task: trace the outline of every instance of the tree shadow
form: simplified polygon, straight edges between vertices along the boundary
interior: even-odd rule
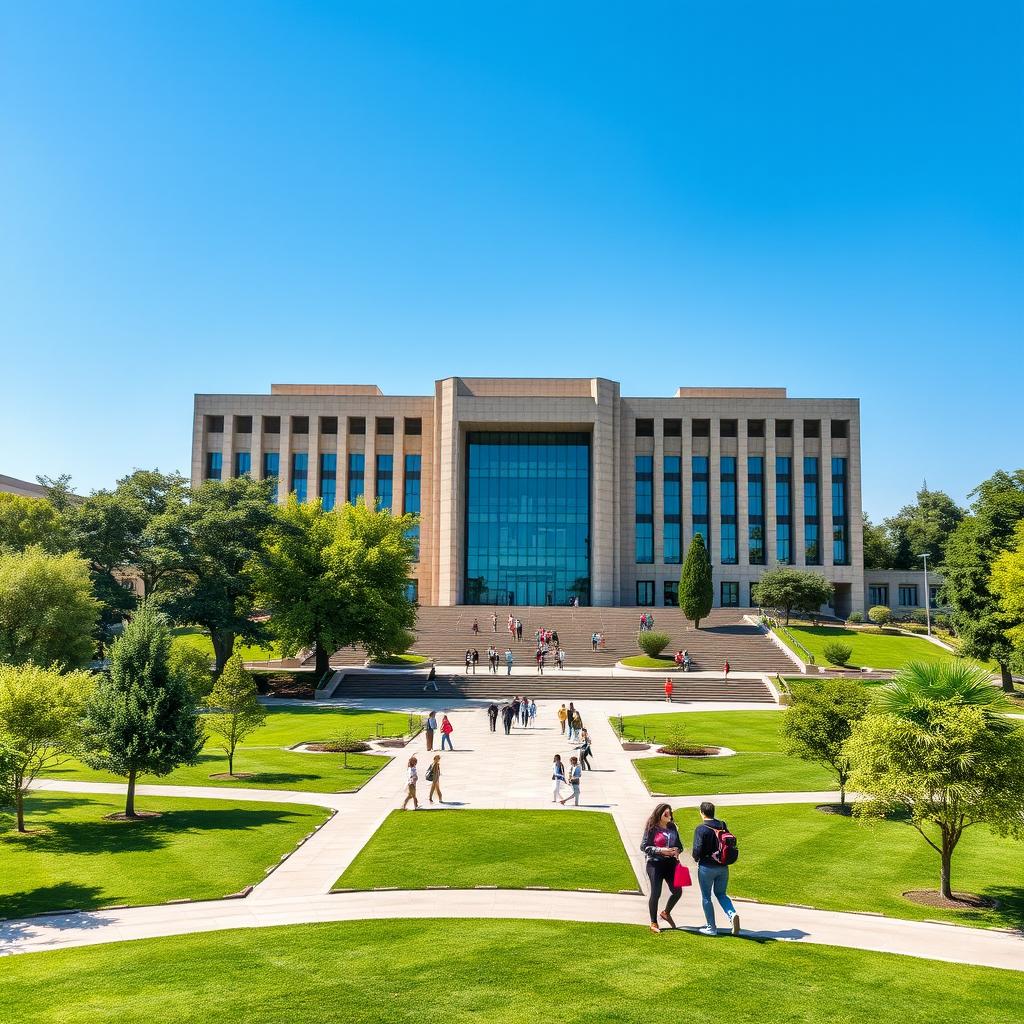
[[[214,785],[217,781],[221,781],[227,786],[245,787],[250,786],[255,788],[278,785],[284,788],[294,788],[294,784],[308,781],[319,780],[322,776],[309,773],[287,772],[248,772],[249,778],[240,779],[210,780]],[[236,770],[245,771],[244,766],[236,766]]]
[[[83,909],[93,909],[122,902],[123,898],[97,887],[69,882],[64,882],[0,895],[0,918],[23,918],[27,915]],[[12,951],[22,942],[31,938],[40,927],[73,930],[95,929],[105,923],[82,915],[67,914],[41,917],[32,921],[16,920],[0,920],[0,955]]]
[[[998,901],[998,906],[995,910],[989,911],[998,926],[1012,928],[1024,934],[1024,886],[1004,886],[987,886],[981,889],[981,895]]]

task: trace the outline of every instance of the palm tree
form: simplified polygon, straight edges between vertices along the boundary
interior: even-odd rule
[[[908,662],[896,673],[891,682],[878,692],[878,709],[925,727],[929,720],[929,709],[940,703],[975,707],[981,709],[992,729],[1006,730],[1014,725],[1005,715],[1013,709],[1002,693],[992,682],[990,673],[984,668],[962,659],[934,663]]]

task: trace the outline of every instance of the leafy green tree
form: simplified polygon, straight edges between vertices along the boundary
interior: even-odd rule
[[[93,595],[88,567],[85,561],[73,554],[51,555],[39,547],[31,547],[22,553],[0,553],[0,662],[19,665],[31,662],[64,670],[83,667],[91,661],[94,653],[92,636],[99,613],[99,604]]]
[[[988,671],[965,660],[959,659],[935,663],[910,662],[902,667],[888,684],[877,692],[876,699],[878,710],[924,725],[934,705],[938,703],[979,708],[985,716],[991,729],[1006,729],[1012,722],[1004,716],[1014,709],[1002,692],[992,686]]]
[[[216,673],[221,673],[238,639],[255,642],[265,639],[266,627],[254,620],[255,594],[252,577],[246,571],[250,563],[262,556],[266,532],[276,519],[275,507],[270,503],[272,481],[255,481],[246,476],[221,482],[210,481],[190,493],[187,501],[172,505],[157,521],[164,568],[159,594],[160,606],[182,625],[198,624],[208,629],[214,649]]]
[[[842,679],[829,679],[809,682],[793,689],[792,703],[783,720],[782,731],[786,752],[803,760],[823,764],[837,776],[840,792],[840,807],[846,808],[846,789],[851,767],[844,747],[855,724],[865,717],[870,707],[870,698],[864,686],[856,680]]]
[[[888,535],[892,553],[892,564],[888,567],[908,570],[920,567],[922,562],[917,556],[923,553],[929,553],[931,564],[936,565],[942,560],[948,540],[965,515],[964,510],[953,501],[945,492],[929,490],[926,485],[918,491],[915,504],[904,506],[896,515],[886,519],[883,525]]]
[[[263,725],[267,716],[265,708],[260,704],[253,676],[245,670],[241,654],[234,654],[227,662],[223,671],[215,683],[206,701],[209,712],[203,717],[206,730],[228,757],[228,774],[233,776],[233,760],[237,746],[244,738]]]
[[[46,499],[0,492],[0,550],[20,552],[36,545],[51,554],[59,554],[69,550],[70,540],[65,522],[50,502]]]
[[[856,813],[881,817],[900,812],[907,814],[912,825],[940,857],[940,894],[952,900],[952,857],[965,829],[983,823],[1000,835],[1022,836],[1024,829],[1024,731],[1014,723],[1008,729],[993,730],[983,708],[942,700],[929,704],[915,720],[888,713],[870,714],[856,726],[844,751],[850,762],[849,785],[867,798],[856,805]]]
[[[1007,621],[1006,635],[1018,652],[1017,661],[1024,661],[1024,521],[1017,524],[1013,545],[994,558],[990,578],[990,588],[999,600],[1001,610]]]
[[[678,604],[684,616],[693,621],[695,629],[699,629],[700,620],[708,616],[713,606],[714,596],[711,561],[703,535],[698,532],[694,536],[686,555],[681,572],[678,591]]]
[[[164,776],[182,764],[195,764],[204,741],[197,705],[185,681],[170,672],[170,636],[166,621],[151,602],[143,602],[112,647],[109,675],[101,678],[86,704],[83,726],[83,759],[91,767],[128,778],[125,817],[136,817],[134,801],[137,777],[141,774]]]
[[[185,682],[194,699],[198,702],[204,701],[211,691],[214,681],[211,669],[211,662],[207,653],[189,644],[176,644],[172,642],[169,660],[171,674]]]
[[[895,552],[887,531],[883,525],[876,525],[872,523],[866,513],[863,513],[863,540],[864,568],[872,570],[894,568]]]
[[[55,670],[29,664],[21,666],[0,665],[0,746],[5,750],[0,769],[7,778],[0,787],[14,800],[18,832],[25,833],[24,799],[32,783],[41,772],[59,766],[74,750],[78,741],[80,719],[84,702],[93,685],[93,678],[88,672],[80,671],[63,674]]]
[[[349,766],[348,761],[349,754],[364,752],[372,749],[370,745],[357,736],[352,730],[344,730],[328,744],[330,751],[343,754],[343,769],[347,770]]]
[[[821,573],[784,566],[779,566],[765,572],[754,586],[754,598],[761,607],[775,608],[784,611],[787,626],[793,611],[809,614],[816,614],[820,607],[833,601],[834,586]]]
[[[406,534],[416,524],[416,517],[369,509],[363,504],[344,504],[326,513],[318,503],[299,503],[293,495],[281,510],[264,559],[251,565],[261,604],[271,611],[271,627],[287,655],[307,646],[316,648],[316,677],[319,682],[329,670],[329,655],[344,645],[363,644],[372,658],[381,658],[409,647],[416,609],[405,599],[405,588],[412,564],[413,542]]]
[[[1011,549],[1015,542],[1018,526],[1024,518],[1024,469],[1011,473],[999,471],[971,492],[972,503],[970,514],[959,524],[947,543],[942,568],[944,576],[944,595],[951,608],[951,619],[959,640],[961,654],[983,660],[995,660],[999,667],[1003,689],[1010,693],[1013,689],[1011,666],[1016,653],[1007,632],[1017,625],[1012,614],[1007,613],[999,595],[988,586],[994,564],[1002,553]]]
[[[69,512],[80,498],[73,491],[71,487],[71,474],[62,474],[55,478],[44,476],[37,476],[36,479],[39,485],[46,489],[46,498],[61,517]]]

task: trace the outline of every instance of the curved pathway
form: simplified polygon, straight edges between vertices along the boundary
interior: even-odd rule
[[[442,897],[432,890],[329,894],[329,890],[404,795],[404,770],[408,754],[418,754],[422,769],[426,741],[420,736],[356,794],[331,794],[213,787],[139,786],[139,795],[182,796],[232,801],[268,801],[326,806],[338,812],[311,838],[297,849],[244,899],[52,915],[0,922],[0,955],[227,928],[397,917],[494,917],[578,920],[646,924],[646,899],[638,895],[524,890],[447,890]],[[1024,971],[1024,936],[1009,932],[738,900],[745,936],[836,945]],[[537,809],[551,806],[550,762],[554,752],[572,753],[555,720],[556,703],[539,703],[538,724],[532,729],[515,728],[511,736],[490,733],[480,702],[467,702],[447,709],[455,728],[456,751],[443,753],[445,796],[464,808]],[[653,802],[608,723],[608,715],[710,709],[706,706],[596,701],[578,705],[594,741],[594,772],[584,774],[581,810],[608,811],[614,818],[642,890],[646,879],[637,841]],[[826,801],[837,799],[836,792],[712,795],[674,798],[673,805],[692,808],[708,797],[721,806]],[[41,781],[36,788],[66,792],[124,792],[123,784]],[[683,927],[694,929],[704,922],[699,902],[690,890],[676,915]],[[732,704],[721,709],[751,710],[751,706]]]

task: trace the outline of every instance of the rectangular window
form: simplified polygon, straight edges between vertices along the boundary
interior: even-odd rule
[[[321,416],[319,419],[319,429],[321,434],[334,435],[338,434],[338,417],[334,416]]]
[[[404,424],[404,434],[411,436],[418,436],[422,434],[422,419],[418,417],[405,417]]]
[[[739,607],[739,583],[734,581],[722,581],[720,587],[720,605],[723,607]]]
[[[737,437],[738,429],[738,421],[735,419],[722,419],[720,422],[720,437],[725,438],[733,438]]]
[[[411,604],[418,604],[418,581],[414,579],[411,579],[407,581],[405,589],[405,596],[407,601]]]
[[[336,503],[337,481],[337,455],[333,453],[325,453],[320,455],[320,471],[319,494],[324,512],[333,509]]]
[[[348,476],[347,499],[350,504],[354,504],[364,495],[365,461],[364,453],[350,453],[348,457]]]
[[[678,606],[678,589],[679,585],[678,581],[665,580],[663,584],[663,604],[667,607],[673,607]]]
[[[765,526],[764,503],[764,459],[760,456],[750,456],[748,460],[748,553],[749,565],[765,565],[765,545],[764,538]]]
[[[241,434],[248,434],[252,432],[253,419],[252,415],[246,416],[235,415],[234,420],[234,432]]]
[[[636,456],[635,461],[635,494],[636,510],[635,559],[637,563],[650,563],[654,561],[653,548],[653,456]]]
[[[205,428],[207,433],[223,433],[224,427],[224,419],[223,415],[205,415]]]
[[[681,563],[681,458],[677,456],[665,456],[663,463],[664,512],[663,545],[664,562],[670,564]]]
[[[748,606],[752,608],[759,607],[756,597],[756,590],[757,582],[756,581],[749,583],[749,599]]]
[[[269,434],[280,434],[281,421],[279,416],[262,416],[262,428],[264,433]]]
[[[692,490],[691,501],[693,521],[693,536],[700,533],[704,540],[710,556],[709,519],[709,459],[704,456],[693,456],[692,461]]]
[[[309,416],[291,416],[291,433],[301,435],[308,434],[309,430]]]
[[[765,435],[765,420],[760,419],[756,420],[747,420],[747,434],[748,438],[763,438]]]
[[[776,458],[776,524],[777,544],[776,559],[779,564],[791,564],[792,560],[791,531],[792,523],[791,498],[791,467],[792,461],[790,457],[781,456]]]
[[[820,438],[820,420],[813,419],[803,420],[803,435],[805,439],[815,439]]]
[[[929,585],[929,601],[930,607],[934,609],[938,607],[940,586]]]
[[[392,507],[393,487],[393,456],[389,454],[377,454],[376,462],[375,496],[377,507],[382,510],[390,511]]]
[[[419,514],[421,510],[421,454],[406,454],[404,462],[404,481],[403,512],[407,514]],[[419,561],[419,548],[420,528],[418,524],[407,531],[407,536],[411,538],[415,546],[414,551],[414,560]]]
[[[264,480],[273,480],[273,486],[271,494],[271,499],[272,503],[276,504],[278,500],[278,491],[279,463],[280,457],[278,452],[266,452],[263,456],[263,466],[262,468]]]
[[[351,435],[365,435],[366,431],[366,421],[365,417],[351,416],[348,419],[348,433]]]
[[[849,520],[847,486],[847,458],[833,457],[831,461],[832,481],[833,550],[833,561],[835,565],[850,565],[849,536]]]
[[[654,606],[654,581],[646,580],[636,582],[636,602],[638,606]]]
[[[635,437],[654,437],[654,419],[635,419]]]
[[[803,461],[804,479],[804,524],[805,560],[807,565],[820,565],[822,561],[820,538],[819,473],[819,460],[815,457],[805,457]]]
[[[206,455],[205,480],[221,480],[222,476],[222,453],[219,451],[209,451]]]
[[[376,417],[376,433],[379,435],[394,435],[394,417]]]
[[[693,437],[710,437],[710,419],[694,419],[692,422],[692,431]]]
[[[870,585],[868,588],[868,599],[869,607],[880,606],[889,606],[889,594],[888,585]]]
[[[849,420],[834,420],[831,420],[831,437],[834,439],[844,439],[849,437]]]
[[[251,471],[251,453],[248,451],[240,451],[235,453],[234,458],[234,476],[239,477],[249,475]]]
[[[793,437],[793,420],[775,420],[775,437],[785,439]]]
[[[307,494],[308,466],[308,453],[302,452],[297,452],[292,455],[291,478],[291,485],[290,489],[296,496],[299,502],[306,502]]]
[[[723,456],[720,460],[720,507],[721,521],[720,528],[721,564],[738,564],[737,535],[736,465],[735,457]]]
[[[663,419],[663,436],[677,438],[682,436],[682,419]]]
[[[918,605],[918,589],[917,585],[900,585],[898,589],[899,603],[899,607],[905,607],[916,608]]]

